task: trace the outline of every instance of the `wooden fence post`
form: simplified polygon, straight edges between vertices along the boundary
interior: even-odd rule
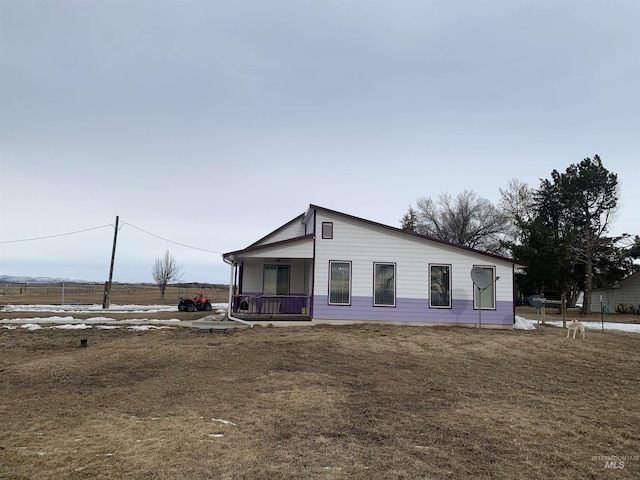
[[[562,316],[563,328],[566,328],[566,294],[562,292],[561,299],[561,308]]]

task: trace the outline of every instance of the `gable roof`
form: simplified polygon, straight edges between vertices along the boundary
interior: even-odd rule
[[[303,223],[308,222],[314,210],[319,210],[330,214],[340,216],[355,221],[365,223],[369,225],[389,231],[391,231],[430,242],[438,243],[449,247],[466,251],[522,266],[526,266],[526,264],[517,260],[510,258],[457,244],[426,235],[422,235],[412,231],[399,228],[372,221],[319,206],[310,204],[308,209],[304,216]]]
[[[619,281],[611,285],[606,286],[592,289],[594,291],[598,291],[598,290],[602,291],[611,289],[632,288],[636,286],[640,285],[640,271],[637,271]]]
[[[275,235],[288,227],[293,224],[298,222],[303,219],[304,215],[305,214],[301,214],[274,230],[258,240],[249,245],[247,248],[253,247],[259,244],[264,244],[263,242],[267,239]]]
[[[276,247],[286,246],[295,244],[305,240],[310,240],[313,238],[313,234],[308,234],[302,236],[289,239],[282,240],[270,243],[264,244],[257,244],[257,242],[244,249],[239,250],[223,254],[223,258],[232,258],[239,255],[251,253],[263,250],[267,251]]]
[[[306,225],[313,217],[313,211],[322,211],[332,215],[367,224],[377,228],[397,233],[428,242],[434,242],[448,247],[465,251],[521,266],[526,266],[526,264],[510,258],[452,243],[447,241],[424,235],[419,234],[415,232],[387,225],[316,205],[310,204],[305,213],[300,215],[243,249],[223,254],[223,258],[232,257],[247,252],[251,252],[265,248],[299,241],[299,240],[313,237],[313,233],[285,240],[269,243],[263,243],[264,241],[293,224],[300,221]]]

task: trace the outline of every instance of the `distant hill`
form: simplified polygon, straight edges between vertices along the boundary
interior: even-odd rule
[[[104,282],[95,282],[83,280],[64,278],[40,277],[18,276],[0,275],[0,283],[7,284],[20,284],[43,285],[57,285],[62,283],[69,284],[91,285],[104,284]],[[172,285],[184,288],[204,288],[227,289],[229,285],[223,284],[216,284],[196,282],[183,282]],[[154,286],[156,283],[149,283],[113,282],[114,284],[141,285]]]
[[[20,276],[0,275],[0,283],[17,284],[43,284],[41,285],[50,284],[58,284],[62,282],[72,284],[95,284],[99,282],[90,282],[83,280],[64,278],[38,277]]]

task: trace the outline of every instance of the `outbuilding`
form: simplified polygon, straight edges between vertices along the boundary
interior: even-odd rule
[[[614,312],[617,305],[628,305],[633,306],[636,310],[640,308],[640,272],[637,272],[625,278],[619,282],[609,287],[593,289],[591,297],[591,312],[600,312],[601,308],[608,308],[609,312]]]

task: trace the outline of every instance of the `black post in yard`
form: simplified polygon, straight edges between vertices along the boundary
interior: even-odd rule
[[[107,283],[105,286],[105,293],[103,303],[103,309],[108,309],[110,306],[110,299],[113,273],[115,257],[117,237],[118,232],[119,216],[116,216],[115,226],[114,231],[114,235],[110,267],[109,278]]]
[[[604,325],[603,321],[604,317],[604,312],[602,299],[602,295],[600,295],[601,316],[601,328],[603,333],[604,331]]]

